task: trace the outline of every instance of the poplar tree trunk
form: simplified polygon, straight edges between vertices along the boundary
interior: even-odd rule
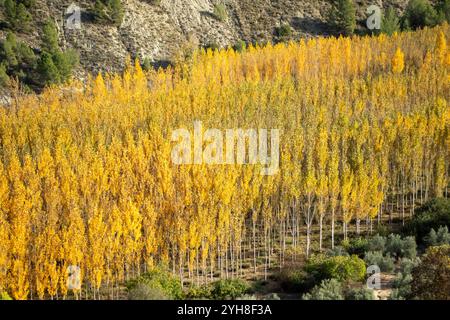
[[[333,206],[332,210],[331,223],[331,245],[332,249],[334,249],[335,243],[335,209]]]
[[[321,253],[322,249],[322,245],[323,231],[323,215],[321,215],[319,219],[319,250]]]

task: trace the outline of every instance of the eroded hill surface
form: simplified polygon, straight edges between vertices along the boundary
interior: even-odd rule
[[[175,54],[188,42],[205,46],[213,44],[220,46],[232,45],[241,40],[252,42],[263,42],[273,40],[275,36],[275,29],[281,25],[289,24],[293,30],[292,38],[306,37],[329,33],[330,29],[326,21],[329,6],[326,0],[231,0],[221,1],[227,6],[228,18],[221,22],[213,13],[218,0],[122,0],[124,7],[124,19],[120,26],[94,23],[91,11],[94,1],[36,0],[36,4],[32,10],[33,20],[33,29],[28,33],[18,35],[34,48],[39,49],[41,32],[44,21],[50,18],[55,20],[59,27],[60,42],[62,46],[77,49],[80,55],[79,77],[87,72],[106,71],[116,71],[122,68],[127,55],[142,59],[147,58],[157,64],[172,60]],[[382,7],[392,6],[401,11],[406,5],[406,0],[373,1],[357,0],[358,17],[362,25],[366,16],[365,11],[369,5],[376,4]],[[73,2],[82,9],[82,30],[69,30],[64,27],[65,11]],[[0,39],[6,37],[6,30],[0,30]]]

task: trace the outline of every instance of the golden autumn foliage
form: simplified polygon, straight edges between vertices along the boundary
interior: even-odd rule
[[[265,46],[251,45],[240,54],[230,49],[220,51],[202,50],[194,53],[190,59],[165,70],[143,72],[139,64],[129,65],[123,75],[101,74],[85,83],[73,82],[63,88],[49,88],[40,95],[26,96],[0,109],[0,291],[8,291],[15,299],[64,297],[69,293],[66,286],[68,266],[80,266],[83,283],[82,298],[102,298],[101,288],[107,288],[114,298],[122,281],[136,276],[158,263],[168,264],[179,276],[207,280],[217,272],[224,277],[242,275],[244,261],[249,261],[255,270],[263,265],[265,271],[274,263],[283,264],[287,251],[309,253],[324,246],[322,239],[331,234],[333,247],[335,229],[342,226],[346,238],[351,223],[355,222],[358,234],[364,221],[369,232],[374,219],[380,219],[388,204],[395,202],[403,217],[414,212],[414,204],[448,191],[450,137],[448,25],[437,28],[388,36],[320,39]],[[195,120],[202,120],[204,128],[277,128],[281,130],[280,171],[275,176],[261,176],[259,165],[174,165],[171,160],[171,132],[179,128],[191,128]],[[312,241],[313,227],[317,222],[320,234],[319,244]],[[301,237],[304,229],[308,237],[305,244]]]
[[[392,63],[392,71],[395,73],[401,73],[404,69],[405,65],[404,60],[404,55],[400,48],[398,48],[393,58]]]

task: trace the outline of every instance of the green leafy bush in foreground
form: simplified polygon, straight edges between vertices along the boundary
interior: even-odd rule
[[[364,287],[362,288],[350,289],[346,296],[346,300],[375,300],[374,290],[370,289]]]
[[[378,234],[377,234],[368,241],[367,250],[368,251],[377,251],[384,252],[385,250],[386,242],[386,238]]]
[[[367,252],[364,259],[367,265],[367,266],[376,265],[379,267],[382,272],[392,272],[395,268],[394,259],[388,255],[383,257],[383,253],[379,251],[370,251],[368,252]]]
[[[221,280],[215,281],[209,284],[201,285],[193,285],[189,287],[186,291],[185,296],[186,299],[195,300],[213,299],[222,300],[228,300],[230,299],[235,300],[239,298],[244,299],[250,297],[250,288],[248,284],[244,281],[239,279],[225,279]]]
[[[368,240],[360,237],[349,240],[350,241],[344,242],[343,243],[344,247],[350,255],[356,255],[360,257],[363,257],[368,248],[369,242],[368,244]]]
[[[163,267],[153,268],[153,269],[142,275],[138,278],[130,281],[127,284],[127,286],[129,293],[137,294],[144,293],[149,293],[158,297],[163,294],[167,299],[183,299],[183,292],[180,280],[164,268]],[[149,289],[145,289],[143,286],[147,287]]]
[[[405,225],[403,232],[410,235],[415,236],[415,238],[419,240],[423,240],[429,233],[432,229],[437,230],[441,227],[445,227],[450,228],[450,199],[444,198],[439,198],[435,199],[432,199],[416,210],[416,212],[412,220]]]
[[[212,283],[211,296],[215,299],[221,300],[230,299],[236,299],[244,295],[249,292],[249,287],[245,281],[238,279],[227,279],[225,280],[219,280]]]
[[[448,230],[447,226],[442,226],[438,229],[437,233],[434,228],[432,228],[429,234],[425,237],[424,238],[424,243],[428,246],[438,246],[448,244],[450,244],[450,234]]]
[[[331,278],[343,281],[347,280],[360,281],[365,278],[366,270],[364,261],[355,255],[350,256],[341,256],[327,257],[320,256],[310,259],[305,268],[306,271],[311,274],[317,279],[331,279]]]
[[[385,253],[397,258],[407,258],[411,259],[415,258],[417,254],[416,247],[416,243],[414,237],[406,237],[402,239],[400,235],[396,234],[390,234],[387,239],[386,244]]]
[[[315,276],[301,269],[289,268],[285,268],[287,269],[282,270],[278,276],[278,280],[282,288],[286,292],[296,293],[303,292],[307,292],[311,290],[317,283]]]
[[[311,292],[303,295],[302,298],[304,300],[344,300],[343,288],[341,284],[338,280],[334,279],[327,279],[322,281],[319,285],[313,288]]]
[[[419,299],[428,300],[450,300],[450,245],[444,245],[442,246],[428,248],[425,255],[422,259],[422,261],[417,267],[413,269],[412,274],[413,279],[411,285],[412,296]]]
[[[150,284],[142,283],[138,283],[137,285],[132,288],[128,291],[128,299],[131,300],[168,300],[169,298],[166,294],[163,289],[157,286],[153,286]]]

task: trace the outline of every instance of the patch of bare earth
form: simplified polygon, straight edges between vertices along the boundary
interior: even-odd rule
[[[393,282],[396,276],[392,274],[382,273],[380,275],[381,288],[378,290],[374,290],[375,299],[378,300],[388,300],[388,298],[392,292],[393,290]]]

